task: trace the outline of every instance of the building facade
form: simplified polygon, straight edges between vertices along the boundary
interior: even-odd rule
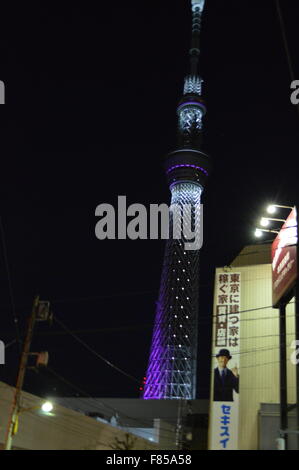
[[[240,282],[239,327],[237,344],[230,342],[230,336],[217,348],[217,308],[222,299],[219,295],[219,283],[215,283],[213,318],[213,328],[211,394],[209,434],[209,448],[221,448],[220,442],[224,437],[226,430],[220,428],[213,415],[215,378],[215,370],[218,366],[215,351],[228,350],[232,358],[228,361],[227,368],[232,370],[238,363],[238,376],[239,384],[238,393],[234,392],[234,403],[223,402],[225,405],[238,406],[238,419],[234,422],[227,423],[229,437],[234,436],[234,448],[242,450],[270,449],[276,449],[275,438],[279,438],[279,413],[280,389],[279,372],[280,368],[279,355],[279,309],[272,309],[272,290],[271,245],[263,245],[246,246],[229,266],[216,269],[216,280],[223,274],[240,273]],[[287,388],[289,404],[295,403],[296,398],[295,379],[295,366],[291,361],[291,354],[295,351],[291,346],[295,336],[294,298],[287,306],[287,373],[288,377]],[[270,441],[264,433],[267,428],[266,421],[269,417],[269,409],[275,418],[273,428]],[[295,441],[291,440],[289,445],[295,445]],[[225,290],[220,283],[220,289]],[[229,447],[230,441],[225,443]],[[294,417],[290,416],[291,423]]]
[[[23,391],[21,400],[22,408],[19,418],[18,432],[14,435],[12,449],[17,450],[109,450],[130,448],[132,450],[155,450],[161,448],[159,442],[154,442],[132,434],[127,429],[114,426],[106,422],[101,422],[72,409],[62,406],[53,400],[54,409],[49,413],[41,412],[40,407],[44,400],[41,398]],[[6,428],[13,398],[14,388],[0,381],[0,449],[3,448]]]

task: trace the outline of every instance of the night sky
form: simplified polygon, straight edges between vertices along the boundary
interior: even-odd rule
[[[132,380],[113,369],[89,352],[55,322],[52,326],[37,324],[31,351],[48,350],[50,355],[49,369],[38,373],[28,370],[24,389],[42,395],[75,395],[76,390],[59,379],[56,374],[92,396],[139,397],[139,383],[146,371],[164,250],[164,241],[97,240],[94,233],[96,206],[101,203],[117,204],[117,195],[127,195],[127,203],[168,203],[170,195],[162,167],[163,156],[176,147],[176,107],[182,91],[184,77],[188,72],[188,52],[191,30],[191,13],[188,0],[117,1],[72,3],[72,7],[25,3],[17,8],[3,10],[0,41],[0,79],[6,83],[6,106],[1,108],[1,144],[0,201],[6,248],[0,250],[0,339],[7,344],[15,339],[14,310],[22,336],[35,294],[50,301],[54,315],[93,349],[137,380]],[[214,169],[204,193],[204,243],[201,254],[198,397],[208,398],[213,281],[215,268],[229,263],[245,245],[254,243],[253,230],[265,204],[271,201],[288,205],[298,202],[299,113],[290,100],[290,76],[274,1],[207,0],[203,22],[201,66],[208,112],[204,122],[204,150],[213,157]],[[283,0],[282,8],[295,75],[299,79],[298,42],[299,6],[292,0]],[[7,348],[6,365],[0,367],[0,380],[15,384],[19,346],[15,343]],[[8,260],[14,304],[12,309],[9,280],[5,264],[5,252]]]

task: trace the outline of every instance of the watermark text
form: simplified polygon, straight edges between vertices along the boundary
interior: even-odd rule
[[[0,80],[0,104],[5,104],[5,87],[4,82]]]
[[[292,353],[290,357],[291,362],[293,365],[297,365],[299,362],[299,340],[293,340],[290,347],[295,350]]]
[[[4,365],[5,363],[5,346],[4,342],[0,340],[0,365]]]
[[[291,103],[294,105],[298,105],[299,103],[299,80],[295,80],[291,82],[291,86],[290,86],[293,91],[290,96]]]
[[[95,227],[95,234],[98,240],[110,239],[111,240],[128,238],[132,240],[141,239],[150,239],[154,240],[161,239],[169,239],[184,240],[184,250],[198,250],[202,247],[203,241],[202,216],[203,212],[202,208],[202,204],[173,204],[169,207],[165,204],[150,204],[149,211],[144,205],[136,203],[132,204],[127,207],[126,196],[118,196],[118,203],[117,210],[110,204],[104,203],[97,206],[95,211],[95,215],[100,218]]]

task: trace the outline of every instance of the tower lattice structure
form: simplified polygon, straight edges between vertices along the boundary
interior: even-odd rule
[[[180,210],[181,217],[170,216],[169,234],[173,234],[177,228],[182,234],[181,238],[172,236],[166,243],[160,288],[150,354],[143,394],[143,399],[194,399],[196,395],[196,380],[198,336],[199,282],[199,249],[186,249],[185,233],[182,229],[185,222],[184,209],[188,206],[191,210],[191,227],[197,234],[201,231],[199,210],[201,201],[201,197],[210,168],[210,158],[201,150],[202,134],[202,121],[206,111],[202,95],[202,80],[199,73],[200,39],[201,21],[205,0],[192,0],[192,41],[190,51],[190,72],[185,79],[183,95],[178,105],[178,149],[166,156],[164,164],[171,193],[171,205],[176,205]]]

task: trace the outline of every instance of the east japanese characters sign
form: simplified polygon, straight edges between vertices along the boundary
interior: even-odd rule
[[[297,277],[297,217],[296,208],[293,208],[289,216],[272,244],[272,291],[273,307],[277,306],[282,297],[286,295],[294,285]]]
[[[209,448],[215,450],[234,450],[238,449],[239,392],[239,363],[240,329],[241,285],[241,273],[235,272],[223,272],[216,274],[215,291],[215,298],[213,318],[212,370],[211,402],[209,436]]]

